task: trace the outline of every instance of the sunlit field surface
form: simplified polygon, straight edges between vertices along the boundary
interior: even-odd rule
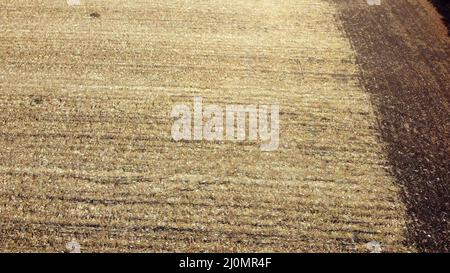
[[[220,252],[368,252],[367,243],[375,241],[387,252],[414,251],[414,246],[407,241],[406,210],[389,163],[385,145],[381,139],[374,106],[362,82],[355,52],[339,18],[336,5],[330,1],[299,0],[295,1],[247,0],[213,1],[172,1],[103,0],[83,1],[81,6],[68,6],[65,1],[48,0],[44,1],[6,0],[0,4],[0,252],[64,252],[67,243],[73,239],[80,243],[83,252]],[[180,103],[191,105],[194,97],[202,97],[204,104],[280,104],[280,146],[275,152],[261,152],[259,142],[241,142],[173,141],[171,135],[172,120],[170,113],[173,106]]]

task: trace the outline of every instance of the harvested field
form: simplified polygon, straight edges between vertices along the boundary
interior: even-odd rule
[[[379,126],[383,140],[387,145],[389,161],[393,167],[397,183],[402,190],[403,200],[407,207],[408,217],[408,237],[420,251],[431,252],[450,252],[450,75],[450,39],[446,34],[445,26],[440,22],[440,16],[428,1],[387,1],[374,12],[368,10],[356,0],[337,3],[345,29],[356,51],[364,85],[370,93],[378,114]],[[437,4],[442,2],[433,1]]]
[[[380,112],[380,106],[369,78],[373,68],[360,60],[365,51],[343,10],[354,8],[331,0],[262,1],[179,1],[93,0],[70,8],[65,1],[50,0],[42,1],[7,0],[0,3],[0,199],[0,252],[63,252],[67,243],[74,238],[85,252],[264,252],[366,252],[368,241],[380,242],[384,251],[395,252],[445,250],[446,222],[432,233],[440,238],[433,248],[423,247],[412,234],[422,227],[414,224],[410,212],[418,205],[406,197],[405,189],[414,188],[395,174],[403,168],[394,154],[396,142],[389,138],[390,132],[382,122],[392,116]],[[192,105],[194,96],[201,96],[205,104],[280,104],[280,146],[275,152],[261,152],[259,143],[241,142],[173,141],[170,133],[173,120],[170,115],[172,107],[179,103]],[[435,71],[424,65],[418,70],[427,89],[448,92],[448,62],[441,62]],[[448,112],[448,101],[427,100],[442,120]],[[449,179],[445,149],[434,162],[441,172],[441,178]],[[435,46],[439,58],[448,58],[448,41]],[[442,134],[448,132],[448,123],[443,123],[436,145],[448,145]],[[441,182],[437,196],[446,198],[448,180]],[[389,56],[377,51],[366,56],[381,57]],[[397,27],[412,23],[405,19]],[[364,12],[361,5],[355,4],[357,11]],[[412,62],[421,59],[411,53]],[[424,116],[427,121],[435,111]],[[449,215],[439,215],[445,222]],[[410,6],[412,1],[400,0]],[[427,185],[427,179],[417,185]]]

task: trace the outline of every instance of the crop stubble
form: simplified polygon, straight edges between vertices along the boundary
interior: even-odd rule
[[[340,26],[335,6],[325,1],[210,1],[96,1],[70,9],[63,1],[3,1],[0,5],[0,107],[0,251],[63,251],[65,243],[76,237],[84,251],[364,251],[368,241],[380,241],[386,251],[413,250],[405,242],[405,208],[400,201],[380,142],[370,98],[361,85],[355,53]],[[191,103],[193,96],[202,96],[206,104],[281,104],[281,143],[278,151],[270,153],[261,152],[257,143],[173,142],[170,136],[170,110],[177,103]]]

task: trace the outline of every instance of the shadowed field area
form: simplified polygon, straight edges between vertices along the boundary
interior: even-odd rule
[[[377,109],[379,124],[383,140],[386,144],[390,162],[393,167],[397,183],[401,187],[403,200],[407,206],[408,218],[409,239],[420,251],[433,252],[448,252],[450,248],[450,86],[449,66],[450,54],[449,39],[445,27],[440,21],[440,16],[427,1],[387,1],[371,10],[357,1],[337,2],[344,28],[356,51],[364,85],[371,94],[372,100]]]
[[[430,0],[431,3],[435,6],[437,10],[441,15],[443,20],[446,25],[449,32],[450,34],[450,2],[447,0]]]

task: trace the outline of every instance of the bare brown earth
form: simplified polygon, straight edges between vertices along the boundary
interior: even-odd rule
[[[437,11],[438,11],[442,18],[441,18],[443,22],[447,27],[448,32],[450,35],[450,2],[446,0],[429,0],[434,6]]]
[[[450,79],[449,75],[450,49],[449,37],[439,15],[428,1],[405,0],[383,1],[382,5],[369,9],[358,1],[334,1],[339,8],[345,31],[357,53],[357,59],[362,71],[362,77],[365,87],[372,95],[372,101],[377,108],[379,124],[383,141],[388,144],[389,159],[394,168],[397,183],[401,186],[409,217],[409,238],[421,251],[440,252],[450,252]],[[441,2],[433,1],[438,5],[446,5]]]

